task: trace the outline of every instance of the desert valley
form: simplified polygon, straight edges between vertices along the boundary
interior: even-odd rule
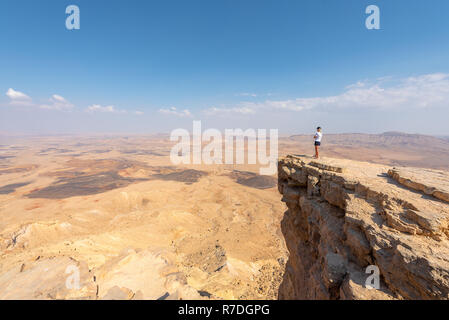
[[[285,295],[297,289],[285,289],[285,275],[290,263],[289,244],[281,227],[287,207],[278,191],[278,176],[260,176],[258,165],[172,165],[169,156],[172,144],[166,135],[137,136],[54,136],[26,137],[2,135],[0,141],[0,299],[271,299],[305,297],[297,294]],[[428,136],[397,133],[387,133],[378,135],[358,134],[326,135],[321,153],[325,157],[376,163],[377,168],[403,166],[449,171],[449,140]],[[279,155],[313,155],[312,137],[303,134],[279,138]],[[74,287],[67,284],[74,273],[79,275],[80,283]],[[358,166],[359,173],[363,175],[363,167]]]

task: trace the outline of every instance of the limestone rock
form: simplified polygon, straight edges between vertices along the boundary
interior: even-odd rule
[[[55,257],[53,258],[40,258],[33,262],[27,262],[18,267],[12,269],[0,276],[0,300],[22,300],[35,299],[39,300],[56,299],[95,299],[97,288],[92,274],[85,263],[80,263],[73,259],[68,257]]]
[[[181,299],[202,299],[197,291],[189,286],[184,276],[174,264],[174,257],[170,254],[163,251],[156,253],[147,250],[143,250],[138,252],[134,250],[128,250],[105,266],[97,270],[97,282],[99,286],[99,290],[98,295],[100,299],[109,300],[125,300],[136,299],[155,300],[165,296],[175,295]]]
[[[282,223],[282,229],[290,255],[278,297],[285,299],[449,299],[449,205],[448,200],[449,172],[411,168],[389,168],[384,166],[347,160],[327,159],[317,160],[305,157],[288,156],[279,160],[278,169],[284,173],[279,174],[279,189],[288,208]],[[376,288],[371,288],[368,279],[377,283]],[[294,193],[289,186],[295,186]]]
[[[441,200],[449,203],[449,177],[446,172],[419,168],[393,168],[388,171],[388,174],[399,183],[409,188],[425,193],[426,195],[430,195]]]

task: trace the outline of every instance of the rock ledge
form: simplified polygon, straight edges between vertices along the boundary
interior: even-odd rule
[[[278,187],[288,208],[282,222],[282,229],[290,254],[279,295],[280,299],[449,299],[449,204],[448,198],[449,172],[412,168],[394,168],[362,162],[327,158],[318,160],[303,156],[288,156],[278,161]],[[379,289],[373,289],[368,285],[372,283],[377,269],[379,273]]]

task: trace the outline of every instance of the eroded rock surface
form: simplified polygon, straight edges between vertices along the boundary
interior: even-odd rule
[[[449,172],[409,168],[395,169],[384,166],[348,160],[326,159],[317,160],[306,157],[287,156],[279,161],[278,170],[279,183],[278,187],[288,208],[282,223],[282,229],[290,254],[279,295],[279,299],[449,299],[449,205],[446,200]],[[379,271],[379,289],[371,289],[373,271],[377,267]]]
[[[424,193],[449,203],[449,176],[447,172],[417,168],[393,168],[387,172],[391,177],[401,184],[407,187]]]

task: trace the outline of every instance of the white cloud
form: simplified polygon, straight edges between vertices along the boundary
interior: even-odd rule
[[[352,85],[347,86],[344,92],[338,95],[321,97],[301,98],[280,101],[268,100],[257,103],[245,102],[239,103],[236,107],[224,108],[217,108],[213,107],[203,111],[208,115],[222,114],[253,114],[259,111],[266,110],[271,111],[276,110],[299,111],[314,109],[329,110],[349,108],[357,109],[364,108],[370,108],[395,109],[402,108],[406,109],[417,108],[427,108],[448,106],[449,98],[449,74],[439,73],[435,73],[402,79],[395,81],[390,77],[377,78],[374,82],[364,81],[360,81]]]
[[[87,112],[92,113],[96,112],[107,113],[127,113],[126,110],[123,110],[115,108],[115,106],[111,105],[107,106],[103,106],[96,104],[89,106],[86,110]]]
[[[207,109],[203,111],[206,115],[221,115],[238,114],[245,115],[252,114],[256,113],[257,105],[255,104],[247,104],[241,103],[238,107],[224,108],[226,107],[221,108],[213,107]]]
[[[25,94],[21,92],[15,90],[11,88],[10,87],[6,93],[6,94],[10,99],[15,100],[13,99],[20,100],[31,100],[31,98]]]
[[[177,108],[175,107],[171,107],[167,109],[159,109],[159,112],[163,114],[172,115],[180,117],[191,117],[192,115],[190,111],[186,109],[182,110],[177,110]]]
[[[60,102],[66,102],[65,98],[59,95],[55,94],[52,96],[52,100],[53,99]]]
[[[59,95],[55,94],[49,99],[50,104],[46,104],[40,105],[40,108],[44,109],[55,110],[61,110],[59,111],[65,110],[69,110],[71,109],[75,106],[72,104],[63,97]]]
[[[142,115],[145,113],[141,111],[134,111],[134,114],[137,115]]]
[[[263,102],[258,103],[252,102],[240,102],[237,106],[233,107],[220,107],[222,108],[212,107],[202,111],[207,115],[229,115],[233,114],[240,115],[252,115],[256,113],[261,110],[268,110],[281,109],[293,111],[300,111],[305,109],[306,107],[298,104],[295,100],[291,100],[277,101],[268,100]]]
[[[345,89],[347,89],[360,88],[364,87],[368,84],[364,81],[358,81],[357,83],[353,84],[351,84],[345,87]]]
[[[33,105],[32,99],[27,95],[19,91],[17,91],[11,88],[10,87],[6,93],[6,94],[10,99],[10,105],[25,106],[29,106]]]
[[[237,96],[241,96],[252,97],[257,97],[258,95],[254,93],[245,93],[247,92],[243,93],[237,94]]]
[[[49,103],[39,105],[33,102],[32,98],[22,92],[15,90],[11,88],[5,94],[10,98],[10,105],[21,106],[29,106],[38,107],[43,109],[56,110],[71,110],[74,106],[62,96],[55,94],[51,96],[48,100]]]
[[[386,79],[382,79],[370,84],[360,82],[352,86],[349,86],[346,91],[339,95],[335,96],[312,98],[298,99],[294,100],[296,105],[306,108],[400,108],[428,108],[441,106],[449,101],[449,74],[443,74],[439,73],[406,78],[398,81],[394,84],[389,86],[384,83]]]

